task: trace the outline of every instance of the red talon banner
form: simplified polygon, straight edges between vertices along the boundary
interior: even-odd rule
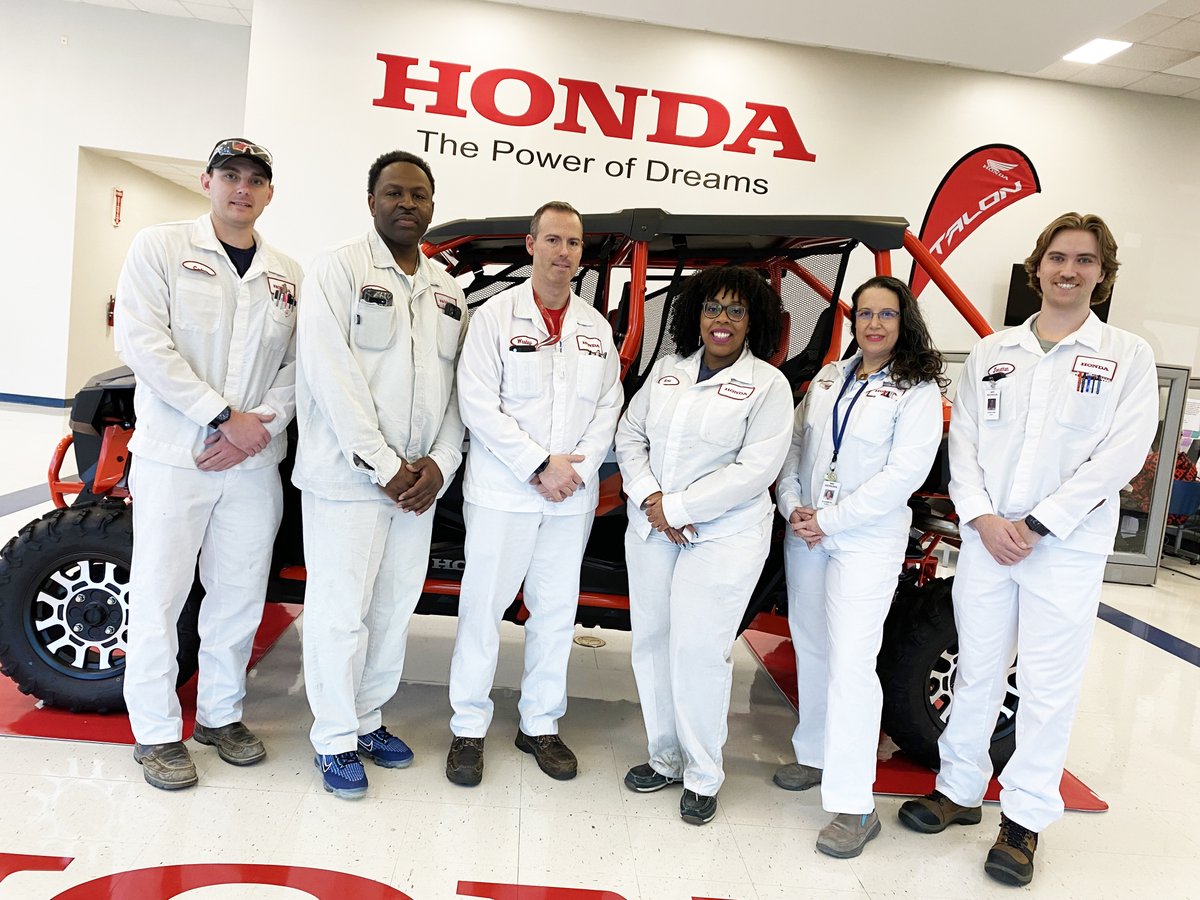
[[[1040,191],[1040,182],[1031,161],[1021,150],[1006,144],[989,144],[971,151],[953,165],[934,193],[919,234],[919,239],[942,265],[950,254],[981,224],[999,211],[1024,198]],[[909,283],[914,295],[918,296],[930,279],[914,263]]]

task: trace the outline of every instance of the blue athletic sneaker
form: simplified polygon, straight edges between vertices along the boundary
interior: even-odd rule
[[[322,775],[325,790],[343,799],[358,799],[366,795],[368,784],[366,774],[357,752],[351,751],[345,753],[325,755],[317,754],[314,759],[315,766]]]
[[[358,736],[358,752],[372,760],[376,765],[387,768],[405,768],[412,763],[414,756],[413,752],[402,740],[388,732],[387,728],[382,726],[373,732]]]

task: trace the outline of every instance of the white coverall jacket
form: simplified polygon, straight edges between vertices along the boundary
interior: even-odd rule
[[[460,463],[463,431],[455,396],[455,366],[466,331],[466,304],[460,287],[442,268],[422,256],[411,279],[402,272],[375,228],[317,258],[306,281],[306,304],[299,324],[297,402],[300,436],[293,482],[302,490],[307,579],[303,640],[306,689],[315,718],[310,737],[318,754],[337,754],[355,749],[357,736],[370,733],[382,725],[381,707],[394,695],[402,675],[408,624],[424,585],[435,506],[420,515],[398,509],[382,490],[404,463],[430,456],[442,474],[446,492]]]
[[[207,593],[200,612],[201,645],[197,721],[212,728],[240,720],[247,662],[261,614],[274,538],[282,508],[277,464],[287,451],[285,430],[294,412],[296,298],[302,273],[295,261],[266,245],[255,231],[256,251],[245,277],[240,277],[215,235],[209,214],[192,221],[153,226],[136,235],[119,278],[114,326],[117,350],[136,375],[136,429],[130,444],[134,459],[129,482],[135,505],[135,544],[131,576],[131,613],[124,689],[135,738],[143,744],[179,741],[183,726],[175,693],[177,641],[176,622],[191,586],[199,552],[201,579]],[[223,472],[202,472],[195,467],[213,418],[228,405],[242,412],[274,413],[274,420],[263,424],[273,438],[264,450]]]
[[[942,762],[937,788],[960,804],[978,805],[993,771],[987,750],[1015,650],[1018,660],[1017,750],[1000,776],[1002,811],[1021,825],[1038,832],[1061,816],[1063,808],[1059,787],[1098,605],[1106,557],[1112,550],[1119,517],[1119,492],[1142,467],[1158,424],[1157,374],[1151,349],[1142,338],[1103,323],[1091,313],[1081,327],[1043,353],[1029,322],[982,339],[967,359],[959,383],[950,427],[950,492],[961,522],[963,540],[953,591],[960,654],[950,723],[939,744]],[[1014,521],[1031,514],[1050,530],[1025,559],[1009,567],[995,563],[969,521],[992,513]],[[999,417],[990,421],[983,411],[989,382],[999,389]]]
[[[609,450],[622,403],[618,356],[608,323],[598,311],[572,293],[562,319],[560,340],[552,342],[533,295],[532,285],[527,282],[492,297],[474,313],[458,369],[460,410],[470,435],[464,483],[465,549],[466,563],[460,596],[458,628],[450,675],[451,731],[458,737],[484,737],[494,710],[489,696],[498,659],[500,617],[524,582],[523,599],[531,614],[525,625],[525,665],[519,708],[521,729],[530,735],[553,734],[566,707],[566,673],[579,591],[580,567],[598,497],[599,470]],[[529,482],[536,468],[551,454],[583,454],[584,461],[572,464],[584,483],[566,500],[556,503],[543,499]]]
[[[856,403],[850,406],[861,385],[854,377],[862,359],[860,355],[825,366],[812,381],[803,403],[796,411],[794,437],[777,486],[777,506],[786,521],[798,507],[815,507],[833,458],[833,411],[840,395],[839,422],[845,429],[836,465],[836,480],[841,486],[836,504],[818,509],[816,520],[826,535],[812,551],[787,528],[784,547],[789,600],[789,624],[797,659],[799,721],[792,739],[798,762],[823,770],[822,803],[826,812],[864,814],[874,809],[872,790],[883,693],[875,669],[883,628],[903,562],[911,521],[908,499],[927,477],[942,437],[942,397],[935,381],[904,387],[894,381],[889,366],[869,376]]]
[[[626,554],[629,576],[633,666],[648,740],[649,763],[658,773],[683,780],[686,788],[704,796],[715,796],[724,781],[722,750],[726,737],[732,670],[731,651],[739,625],[769,549],[772,508],[768,491],[785,456],[791,432],[792,393],[781,371],[744,349],[737,361],[697,384],[703,348],[685,358],[675,355],[658,360],[617,427],[616,450],[629,503]],[[663,491],[662,509],[673,527],[694,526],[690,547],[681,548],[652,528],[641,506],[648,496]]]

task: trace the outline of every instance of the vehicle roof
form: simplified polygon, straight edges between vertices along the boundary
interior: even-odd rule
[[[687,248],[691,251],[768,250],[855,240],[877,251],[902,248],[907,221],[900,217],[692,214],[673,214],[658,208],[635,208],[609,213],[585,214],[585,257],[616,236],[648,242],[651,255]],[[424,241],[437,247],[467,238],[473,249],[496,257],[524,253],[524,239],[529,227],[529,216],[454,220],[430,229]]]

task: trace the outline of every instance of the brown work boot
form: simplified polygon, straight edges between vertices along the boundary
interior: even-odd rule
[[[985,871],[994,879],[1005,884],[1015,886],[1024,886],[1031,882],[1034,872],[1033,861],[1039,835],[1001,814],[1001,823],[997,840],[989,851],[984,866]]]
[[[899,821],[910,829],[927,834],[940,833],[952,824],[978,824],[981,820],[981,806],[969,807],[959,805],[936,789],[928,795],[907,801],[900,807],[898,815]]]
[[[453,783],[465,786],[477,786],[481,781],[484,764],[484,738],[454,737],[448,753],[446,767],[446,777]]]
[[[514,745],[524,752],[532,754],[542,771],[556,780],[570,780],[577,775],[577,759],[557,734],[530,736],[519,729]]]
[[[198,780],[197,771],[188,751],[181,741],[160,744],[148,744],[134,743],[134,758],[142,766],[145,780],[151,785],[162,790],[177,790],[194,786]]]
[[[776,769],[772,780],[778,787],[791,791],[802,791],[807,790],[821,783],[823,773],[821,769],[798,763],[788,763],[780,766]]]
[[[238,766],[248,766],[259,762],[265,758],[266,752],[263,744],[241,721],[214,728],[209,728],[197,722],[192,736],[198,743],[215,747],[221,759],[230,764]]]

